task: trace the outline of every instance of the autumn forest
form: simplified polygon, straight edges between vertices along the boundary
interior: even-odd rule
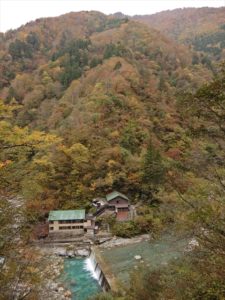
[[[9,261],[7,269],[0,273],[0,299],[39,299],[35,289],[25,298],[13,298],[13,285],[18,275],[35,287],[42,279],[29,267],[23,265],[24,274],[20,274],[24,256],[29,255],[29,241],[34,238],[36,225],[44,222],[50,209],[77,209],[84,208],[91,212],[93,208],[91,204],[92,199],[115,190],[125,193],[137,207],[137,217],[132,221],[112,225],[113,234],[122,237],[130,237],[149,232],[156,238],[171,227],[179,236],[195,236],[200,245],[182,260],[174,262],[162,269],[154,271],[145,266],[130,275],[132,286],[125,294],[120,291],[96,296],[95,300],[178,299],[195,299],[222,300],[225,296],[225,196],[225,8],[194,8],[168,11],[152,15],[130,17],[119,13],[109,16],[96,11],[65,14],[59,17],[38,19],[20,27],[0,34],[0,255]],[[19,247],[13,237],[16,233],[12,223],[19,208],[22,215],[22,223],[19,227],[21,238]],[[7,199],[14,197],[22,198],[22,207],[11,207]],[[36,256],[33,264],[37,264]]]

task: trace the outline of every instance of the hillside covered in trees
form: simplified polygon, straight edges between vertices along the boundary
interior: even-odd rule
[[[131,19],[120,15],[108,16],[98,12],[70,13],[59,17],[36,20],[15,30],[0,34],[0,168],[1,210],[7,210],[6,196],[19,195],[24,199],[24,234],[27,240],[28,233],[36,223],[44,221],[50,209],[62,209],[91,208],[91,200],[115,189],[127,194],[134,204],[138,206],[137,219],[123,228],[118,228],[116,233],[126,236],[147,232],[158,234],[173,224],[178,230],[199,237],[201,250],[182,264],[176,264],[164,274],[152,273],[148,270],[139,270],[146,287],[139,290],[137,275],[133,274],[134,288],[125,299],[165,299],[166,293],[172,299],[223,299],[224,293],[224,197],[224,147],[224,111],[224,86],[225,82],[224,67],[221,63],[224,56],[224,8],[210,12],[206,10],[181,10]],[[3,218],[1,228],[0,255],[11,257],[22,254],[10,248],[6,237],[11,231]],[[10,274],[0,275],[0,285],[15,280]],[[148,294],[149,281],[154,287],[155,294]],[[196,15],[199,31],[193,35]],[[181,297],[186,279],[190,283]],[[209,267],[204,270],[203,261],[208,260]],[[201,286],[201,275],[205,279]],[[17,267],[12,263],[12,270]]]
[[[134,16],[134,19],[146,24],[151,28],[153,27],[180,44],[188,45],[199,54],[193,56],[193,62],[196,63],[200,60],[210,67],[214,60],[218,61],[225,58],[225,22],[224,18],[225,12],[225,8],[213,8],[205,7],[203,8],[187,8],[161,12],[153,15],[139,16]]]

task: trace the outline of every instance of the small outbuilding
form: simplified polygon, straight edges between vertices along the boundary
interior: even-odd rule
[[[106,195],[106,198],[108,205],[109,210],[111,210],[115,211],[116,215],[116,219],[119,221],[124,221],[129,220],[130,216],[129,217],[130,207],[129,200],[127,196],[119,192],[115,191]]]
[[[104,215],[113,215],[115,216],[117,221],[127,221],[131,219],[131,211],[130,202],[127,196],[119,192],[115,191],[112,192],[106,195],[105,199],[97,202],[96,202],[95,198],[93,204],[97,209],[96,213],[94,215],[97,217]]]

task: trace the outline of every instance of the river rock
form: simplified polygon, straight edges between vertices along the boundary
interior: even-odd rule
[[[137,260],[139,260],[143,258],[139,255],[135,255],[134,258]]]
[[[0,265],[3,265],[5,261],[5,258],[2,256],[0,256]]]
[[[89,255],[89,250],[85,249],[79,249],[77,250],[76,251],[76,255],[79,256],[84,257],[88,257]]]
[[[70,281],[70,286],[76,286],[76,284],[77,284],[75,280],[74,279]]]
[[[60,256],[67,256],[67,252],[66,249],[62,248],[63,249],[57,249],[55,253],[56,254]]]
[[[48,287],[52,290],[58,290],[58,288],[57,283],[53,282],[49,284],[48,283]]]
[[[197,246],[198,248],[199,244],[198,241],[194,238],[192,238],[189,242],[185,250],[185,251],[189,251],[187,252],[194,250]]]
[[[71,290],[70,292],[69,290],[65,292],[64,295],[66,298],[71,298],[72,295]]]
[[[71,258],[72,257],[74,257],[74,251],[73,250],[69,250],[68,252],[67,250],[67,256]]]

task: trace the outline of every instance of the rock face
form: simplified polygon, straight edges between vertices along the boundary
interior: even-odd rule
[[[75,252],[73,250],[69,250],[68,252],[67,250],[67,256],[71,258],[74,257]]]
[[[5,258],[1,256],[0,257],[0,265],[3,265],[5,261]]]
[[[45,280],[44,280],[42,285],[40,285],[39,290],[40,299],[49,300],[62,300],[71,299],[72,295],[71,291],[67,290],[62,282],[61,282],[59,277],[63,269],[64,264],[63,263],[65,258],[82,257],[87,257],[90,255],[90,251],[89,247],[76,247],[76,245],[68,244],[70,245],[59,245],[56,247],[45,247],[39,248],[43,256],[47,262],[45,270],[43,270],[42,275]],[[74,280],[73,285],[76,285],[76,282]]]
[[[63,257],[67,257],[72,258],[77,256],[80,257],[88,257],[90,254],[90,250],[86,248],[81,249],[69,250],[65,249],[67,248],[59,248],[54,251],[54,253],[55,255]]]
[[[87,249],[79,249],[75,251],[75,254],[76,256],[87,257],[90,255],[90,251]]]
[[[194,238],[192,238],[189,242],[185,250],[188,252],[193,251],[196,247],[200,246],[199,245],[198,241]]]
[[[62,248],[58,249],[55,251],[55,253],[56,255],[61,256],[67,256],[67,252],[66,249]]]
[[[65,292],[64,295],[66,298],[71,298],[72,294],[69,290]]]
[[[113,247],[127,245],[141,242],[142,241],[147,241],[151,239],[151,236],[149,234],[146,234],[131,238],[120,238],[114,237],[110,240],[105,242],[98,246],[101,248],[111,248]]]
[[[67,291],[64,286],[62,282],[59,281],[58,277],[60,274],[63,267],[64,258],[66,253],[64,248],[58,248],[55,254],[46,255],[46,251],[43,254],[45,258],[48,263],[46,266],[45,270],[42,271],[43,282],[39,287],[39,293],[40,299],[51,300],[58,300],[69,299],[71,298],[70,293],[70,291]],[[69,294],[66,298],[65,293]]]

